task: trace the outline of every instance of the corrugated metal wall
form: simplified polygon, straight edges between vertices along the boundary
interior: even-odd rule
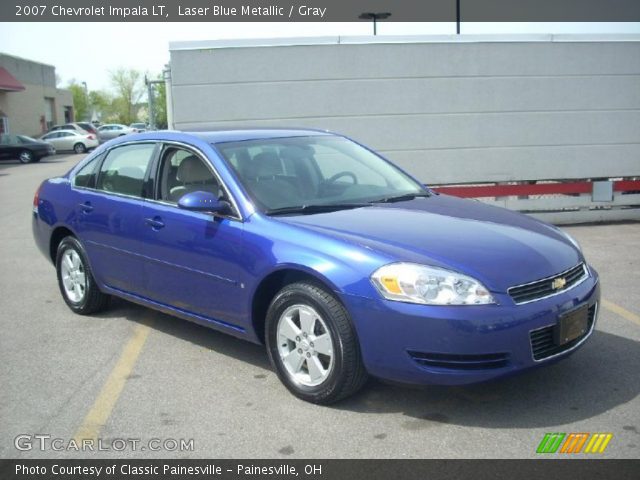
[[[235,126],[289,126],[314,127],[342,132],[380,151],[424,181],[433,184],[561,178],[578,178],[640,175],[640,37],[593,38],[562,36],[540,36],[505,39],[468,37],[361,44],[362,39],[324,39],[316,45],[234,46],[214,42],[171,44],[171,61],[174,128],[183,130]]]

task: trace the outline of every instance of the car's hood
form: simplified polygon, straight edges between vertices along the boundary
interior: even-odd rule
[[[480,280],[492,291],[504,292],[507,288],[556,274],[575,266],[582,260],[580,252],[561,234],[552,227],[529,217],[505,209],[488,206],[479,202],[439,195],[400,203],[379,204],[369,207],[319,214],[283,217],[279,220],[321,233],[337,237],[383,254],[397,261],[408,261],[445,267],[474,276]]]

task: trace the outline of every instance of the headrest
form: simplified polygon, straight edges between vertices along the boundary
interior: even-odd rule
[[[284,159],[298,160],[302,158],[307,158],[313,155],[314,151],[312,147],[308,147],[304,148],[296,146],[284,147],[280,152],[280,156]]]
[[[252,163],[254,168],[254,173],[256,177],[277,175],[283,173],[281,162],[276,152],[268,151],[256,155],[253,159]]]
[[[210,171],[198,157],[192,155],[183,159],[178,168],[177,173],[177,179],[184,183],[190,183],[207,181],[212,179],[212,174]]]

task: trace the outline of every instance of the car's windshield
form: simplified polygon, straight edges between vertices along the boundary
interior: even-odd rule
[[[370,151],[343,137],[324,135],[315,136],[252,140],[217,144],[216,146],[234,170],[258,207],[265,211],[322,205],[349,205],[387,200],[394,197],[426,194],[424,187],[394,166]]]
[[[23,143],[30,143],[37,142],[39,141],[31,137],[23,135],[18,135],[17,138]]]

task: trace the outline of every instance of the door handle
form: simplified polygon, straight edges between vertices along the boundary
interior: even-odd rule
[[[83,213],[87,213],[87,214],[92,212],[94,208],[91,204],[91,203],[87,201],[88,202],[80,203],[79,206],[80,208]]]
[[[145,218],[145,223],[150,226],[155,230],[157,230],[162,228],[166,225],[158,218],[160,217],[157,217],[153,218]]]

